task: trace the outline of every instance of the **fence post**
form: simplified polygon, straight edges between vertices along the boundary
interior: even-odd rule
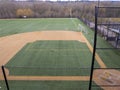
[[[6,75],[5,71],[4,66],[2,66],[2,70],[4,77],[7,89],[8,90],[9,90],[9,87]]]
[[[98,8],[100,8],[95,6],[95,27],[94,36],[94,40],[93,53],[92,57],[91,68],[90,77],[89,86],[89,90],[92,90],[92,85],[93,73],[94,69],[95,55],[96,51],[97,37],[97,22],[98,12]]]

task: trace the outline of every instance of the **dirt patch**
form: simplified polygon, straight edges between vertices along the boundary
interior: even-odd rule
[[[94,75],[93,75],[95,83],[105,90],[120,90],[120,78],[119,74],[120,76],[120,71],[119,71],[112,69],[99,69],[101,70],[96,70],[94,71]]]

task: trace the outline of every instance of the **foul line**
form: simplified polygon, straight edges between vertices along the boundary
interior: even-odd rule
[[[95,57],[96,61],[97,61],[101,68],[106,68],[106,66],[102,60],[96,52]],[[85,38],[83,34],[82,35],[84,38],[88,47],[93,54],[93,48],[86,38]]]

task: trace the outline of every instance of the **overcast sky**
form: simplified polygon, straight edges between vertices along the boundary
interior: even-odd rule
[[[120,1],[120,0],[98,0],[101,1]],[[99,1],[97,0],[88,0],[91,1]]]
[[[120,1],[120,0],[98,0],[101,1]],[[77,1],[75,0],[60,0],[63,1]],[[18,1],[27,1],[25,0],[15,0]],[[97,0],[88,0],[91,1],[99,1]],[[56,0],[49,0],[52,1],[58,1]],[[44,1],[46,0],[43,0]],[[81,0],[79,0],[79,1],[80,1]],[[41,0],[41,1],[42,1],[42,0]]]

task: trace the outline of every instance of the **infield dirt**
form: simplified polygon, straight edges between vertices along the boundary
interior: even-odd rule
[[[44,31],[40,32],[35,32],[23,33],[9,36],[3,37],[0,38],[0,51],[3,51],[1,52],[0,53],[0,66],[3,65],[5,65],[18,51],[22,49],[21,48],[25,46],[27,43],[36,41],[37,40],[79,40],[81,42],[85,42],[85,40],[81,32],[65,31]]]

